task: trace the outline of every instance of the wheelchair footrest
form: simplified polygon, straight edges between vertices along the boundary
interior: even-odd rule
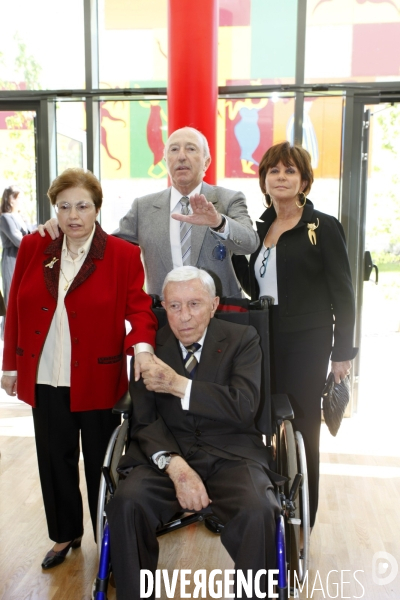
[[[205,525],[208,530],[215,534],[221,534],[224,528],[224,525],[215,517],[205,518]]]
[[[204,520],[204,515],[198,513],[194,513],[187,516],[182,517],[168,523],[160,527],[156,532],[157,537],[165,534],[171,531],[182,528],[193,523]]]

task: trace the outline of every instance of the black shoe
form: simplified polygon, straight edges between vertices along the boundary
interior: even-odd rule
[[[81,547],[82,536],[72,541],[62,550],[57,552],[52,549],[46,555],[41,565],[42,569],[49,569],[54,567],[64,562],[66,556],[70,549],[75,549]]]

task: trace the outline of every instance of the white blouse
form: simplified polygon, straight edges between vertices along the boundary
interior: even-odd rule
[[[259,296],[272,296],[274,299],[274,305],[278,304],[277,274],[276,265],[276,246],[272,246],[271,248],[266,248],[263,244],[254,266],[255,272],[255,276],[259,286]],[[263,271],[262,266],[264,257],[264,265],[266,269],[262,278],[259,270]]]
[[[77,259],[73,260],[69,254],[66,242],[66,236],[64,236],[61,255],[61,259],[57,306],[44,345],[39,362],[38,370],[37,383],[50,385],[55,387],[62,386],[70,387],[71,359],[71,342],[68,318],[64,302],[66,294],[73,280],[81,268],[90,249],[95,230],[94,225],[91,236],[79,250]]]

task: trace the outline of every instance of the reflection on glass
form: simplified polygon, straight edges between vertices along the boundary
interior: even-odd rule
[[[57,174],[62,173],[65,169],[73,167],[86,168],[86,123],[85,106],[83,102],[58,102],[56,107],[57,137]]]
[[[283,3],[263,0],[243,0],[239,1],[225,0],[219,0],[218,64],[218,82],[219,86],[279,83],[283,84],[294,83],[295,68],[296,34],[297,0],[287,0]]]
[[[37,219],[36,202],[36,159],[35,144],[34,121],[36,113],[29,111],[20,112],[0,111],[0,196],[6,187],[14,185],[21,189],[23,196],[20,212],[29,224],[36,224]]]
[[[100,88],[113,87],[111,88],[134,87],[135,83],[142,82],[142,87],[165,87],[167,80],[167,0],[136,0],[132,2],[118,2],[114,0],[99,0],[99,60]]]
[[[71,137],[57,133],[57,173],[60,174],[66,169],[72,167],[82,167],[83,163],[83,146],[82,142]]]
[[[315,180],[309,197],[317,209],[337,217],[339,204],[341,145],[343,97],[306,97],[304,103],[303,130],[303,145],[311,154]]]
[[[305,83],[383,81],[396,81],[400,79],[400,0],[308,0],[307,5]]]
[[[104,201],[102,211],[102,224],[106,231],[110,232],[117,228],[119,221],[129,209],[135,197],[163,190],[167,187],[167,174],[163,154],[167,133],[167,104],[165,100],[143,101],[112,101],[102,103],[100,108],[101,122],[101,177],[104,194]]]
[[[4,89],[69,89],[85,87],[84,35],[83,4],[82,0],[68,0],[68,2],[56,2],[52,0],[13,0],[15,1],[3,3],[2,18],[0,22],[0,50],[2,55],[2,62],[0,66],[0,86]]]
[[[265,209],[263,203],[264,199],[259,187],[258,170],[258,165],[265,151],[273,144],[287,139],[287,130],[294,111],[294,99],[289,97],[280,97],[274,94],[270,97],[256,98],[222,99],[218,100],[218,126],[217,149],[218,171],[217,176],[219,185],[232,189],[241,190],[246,196],[249,213],[253,220],[257,219]]]

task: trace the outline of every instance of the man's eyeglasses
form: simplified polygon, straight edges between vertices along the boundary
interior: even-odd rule
[[[266,248],[263,254],[263,257],[261,266],[259,272],[261,278],[263,278],[265,275],[267,267],[268,261],[272,247],[274,246],[271,246],[271,248]]]
[[[54,207],[57,213],[66,214],[70,213],[71,209],[74,207],[78,213],[82,214],[89,213],[94,205],[96,204],[88,202],[79,202],[73,205],[65,202],[64,203],[56,204]]]

